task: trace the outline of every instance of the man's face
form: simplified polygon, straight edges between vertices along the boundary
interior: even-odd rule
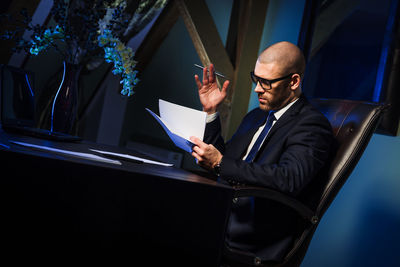
[[[294,92],[291,88],[291,79],[289,76],[287,79],[281,80],[271,84],[271,89],[267,90],[263,89],[259,82],[254,89],[258,95],[259,105],[260,109],[267,111],[274,110],[278,110],[286,105],[290,101],[293,96]],[[269,80],[277,79],[290,73],[282,73],[282,72],[275,63],[264,64],[257,61],[255,66],[254,73],[256,76]]]

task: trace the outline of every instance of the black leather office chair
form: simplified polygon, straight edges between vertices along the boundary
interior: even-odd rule
[[[368,144],[372,135],[377,127],[384,111],[388,108],[388,105],[358,101],[331,99],[315,99],[310,102],[321,111],[329,120],[332,126],[337,143],[337,150],[329,169],[327,177],[319,177],[318,180],[323,182],[314,191],[308,192],[307,199],[301,200],[289,197],[279,192],[270,189],[250,186],[240,186],[236,187],[235,198],[251,196],[266,198],[279,202],[294,209],[305,222],[292,247],[285,257],[282,263],[273,263],[263,262],[257,257],[247,252],[225,247],[224,257],[232,263],[237,263],[239,267],[241,262],[245,266],[299,266],[304,258],[313,235],[321,218],[334,199],[341,188],[355,167]]]

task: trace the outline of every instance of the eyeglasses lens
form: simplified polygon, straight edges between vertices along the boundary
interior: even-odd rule
[[[258,82],[259,83],[261,87],[265,90],[266,90],[270,89],[270,83],[266,80],[260,78],[255,75],[254,72],[249,73],[251,74],[251,79],[256,86]]]

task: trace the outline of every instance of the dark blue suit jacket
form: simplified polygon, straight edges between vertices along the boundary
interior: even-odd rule
[[[312,179],[318,176],[328,162],[333,141],[332,129],[328,120],[308,102],[303,95],[292,105],[272,127],[253,163],[246,163],[242,159],[255,132],[265,122],[267,113],[259,108],[254,109],[245,116],[238,129],[230,141],[225,144],[221,136],[221,127],[219,119],[207,124],[204,139],[206,143],[211,143],[224,155],[221,165],[221,178],[233,183],[263,186],[275,189],[293,196],[299,195]],[[250,251],[263,260],[281,260],[293,240],[296,230],[296,217],[293,211],[277,203],[268,200],[255,198],[240,198],[238,202],[234,204],[228,227],[227,241],[230,246]]]

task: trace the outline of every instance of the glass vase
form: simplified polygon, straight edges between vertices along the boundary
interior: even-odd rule
[[[76,121],[77,116],[78,96],[78,82],[81,69],[81,65],[72,64],[64,61],[63,64],[64,65],[62,79],[58,89],[56,93],[52,104],[51,115],[51,123],[50,130],[55,132],[59,132],[68,134],[72,134]]]

